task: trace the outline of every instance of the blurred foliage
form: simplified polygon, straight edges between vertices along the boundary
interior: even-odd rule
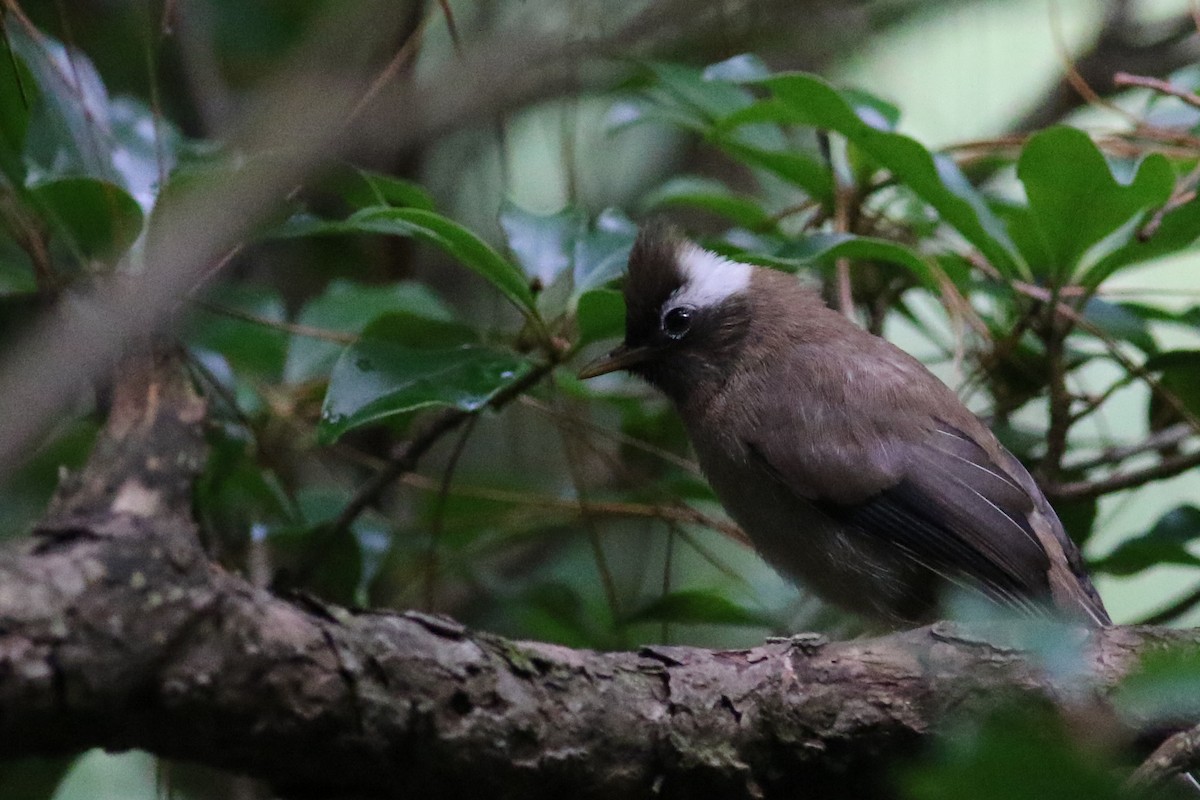
[[[1121,132],[1091,135],[1077,127],[1055,126],[1023,137],[934,151],[902,131],[903,109],[861,90],[738,55],[707,66],[665,60],[627,64],[605,101],[611,135],[642,126],[693,144],[704,157],[675,169],[620,208],[573,205],[543,214],[497,198],[500,214],[486,231],[463,224],[423,179],[420,152],[392,164],[343,164],[303,190],[190,307],[181,333],[212,409],[210,463],[196,491],[196,511],[213,556],[261,584],[302,588],[343,603],[434,608],[503,634],[611,649],[654,640],[734,647],[814,625],[845,633],[855,625],[791,590],[732,538],[690,457],[681,427],[661,397],[619,375],[584,385],[573,376],[578,364],[622,335],[624,315],[618,282],[640,218],[666,212],[683,221],[707,246],[731,257],[816,277],[832,301],[849,295],[858,318],[876,332],[908,331],[936,368],[953,361],[967,377],[964,390],[1010,448],[1037,470],[1075,539],[1087,543],[1105,523],[1096,497],[1132,495],[1138,485],[1103,491],[1103,479],[1186,456],[1200,410],[1200,306],[1108,291],[1129,270],[1168,257],[1194,259],[1199,226],[1200,112],[1175,100],[1133,91],[1142,115]],[[9,344],[39,309],[107,274],[136,278],[158,199],[195,181],[215,181],[268,155],[233,151],[200,122],[207,112],[176,86],[159,97],[139,58],[171,76],[186,71],[139,14],[88,32],[86,53],[55,38],[64,20],[34,6],[34,23],[7,14],[0,75],[0,335]],[[1001,714],[958,733],[936,756],[899,778],[911,797],[1118,797],[1104,754],[1082,751],[1064,726],[1044,717]],[[314,8],[217,3],[188,24],[207,33],[228,86],[247,89],[288,49]],[[0,536],[27,532],[47,503],[61,469],[82,464],[105,412],[104,386],[0,490]],[[1200,509],[1184,503],[1088,561],[1099,576],[1141,576],[1167,563],[1196,572]],[[472,421],[444,437],[417,469],[346,515],[372,476],[447,409],[466,412]],[[1139,713],[1195,686],[1195,664],[1149,665],[1123,697]],[[0,768],[0,785],[52,786],[62,765]],[[1145,387],[1137,424],[1096,425],[1134,384]],[[130,29],[144,40],[141,54],[115,52]],[[1200,66],[1173,77],[1180,90],[1195,90]]]
[[[1053,712],[1042,708],[1023,708],[1020,712],[1006,711],[970,725],[963,723],[962,729],[945,738],[939,766],[920,768],[905,776],[912,800],[956,800],[965,796],[982,800],[1038,800],[1051,797],[1086,797],[1101,800],[1135,797],[1133,793],[1123,791],[1112,779],[1111,768],[1101,754],[1084,750]]]

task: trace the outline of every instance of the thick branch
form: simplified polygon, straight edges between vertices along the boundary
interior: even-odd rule
[[[290,794],[449,797],[471,795],[486,785],[506,796],[538,797],[569,791],[579,796],[721,794],[725,796],[786,795],[799,782],[823,797],[864,796],[888,759],[911,751],[950,709],[966,713],[1006,690],[1029,690],[1057,697],[1070,690],[1028,667],[1019,654],[936,626],[873,640],[809,646],[777,643],[745,651],[717,652],[686,648],[648,648],[636,653],[598,653],[502,639],[468,631],[450,620],[417,614],[357,613],[276,598],[209,564],[186,525],[150,525],[136,514],[119,512],[46,530],[36,545],[0,565],[0,757],[134,747],[250,773]],[[1109,687],[1130,668],[1138,651],[1173,641],[1197,643],[1198,634],[1118,627],[1093,635],[1089,656],[1098,687]]]

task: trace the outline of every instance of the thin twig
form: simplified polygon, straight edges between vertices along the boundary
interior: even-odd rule
[[[1108,448],[1096,456],[1069,466],[1065,468],[1067,472],[1086,470],[1114,464],[1145,452],[1179,445],[1196,433],[1192,426],[1184,422],[1180,422],[1156,432],[1139,442]]]
[[[24,109],[28,111],[31,106],[29,91],[26,87],[15,51],[9,37],[5,21],[5,12],[0,9],[0,37],[4,40],[8,53],[9,65]]]
[[[849,258],[839,257],[835,261],[838,309],[847,318],[854,319],[854,305]],[[835,231],[839,233],[849,233],[851,228],[851,205],[854,193],[852,188],[843,186],[839,183],[834,192],[835,201],[834,218]]]
[[[622,619],[620,596],[611,570],[593,517],[587,513],[581,513],[581,520],[585,529],[607,603],[614,621]],[[585,499],[584,487],[585,483],[578,467],[578,456],[576,445],[567,426],[560,422],[556,426],[564,449],[569,473],[576,495],[581,501]]]
[[[554,418],[563,420],[571,425],[608,439],[643,451],[694,475],[701,476],[702,472],[695,462],[632,436],[601,426],[575,415],[569,414],[554,408],[535,398],[525,395],[518,400],[521,404]]]
[[[1195,199],[1197,186],[1200,182],[1200,164],[1197,164],[1185,178],[1180,181],[1169,200],[1151,216],[1138,232],[1138,240],[1147,241],[1159,228],[1166,214],[1188,202]],[[1113,78],[1114,85],[1120,87],[1134,86],[1144,88],[1176,98],[1188,105],[1200,109],[1200,97],[1192,92],[1175,86],[1167,81],[1148,76],[1135,75],[1119,71]]]
[[[1108,352],[1124,369],[1144,382],[1154,394],[1164,401],[1196,430],[1200,433],[1200,421],[1175,394],[1167,390],[1142,366],[1129,359],[1120,349],[1119,343],[1109,334],[1087,319],[1074,308],[1065,303],[1059,302],[1056,308],[1059,315],[1069,318],[1075,324],[1103,342]],[[1053,294],[1043,287],[1019,281],[1010,281],[1012,288],[1025,295],[1049,303]],[[1065,287],[1079,292],[1082,287]],[[1065,288],[1060,294],[1066,296],[1068,292]]]
[[[1136,624],[1153,625],[1164,625],[1172,622],[1195,607],[1200,601],[1200,585],[1197,585],[1189,592],[1170,604],[1150,614]]]
[[[673,504],[657,505],[653,504],[611,501],[594,501],[548,496],[495,488],[456,486],[448,491],[451,496],[510,503],[516,505],[606,516],[653,519],[669,522],[698,525],[715,531],[744,546],[749,546],[749,541],[739,527],[730,522],[711,516],[689,506]],[[412,472],[398,480],[405,485],[427,491],[438,491],[440,482]]]
[[[1168,81],[1146,76],[1141,76],[1123,72],[1118,72],[1113,77],[1113,84],[1119,87],[1125,87],[1132,86],[1144,88],[1174,97],[1195,108],[1200,108],[1200,96],[1175,86]]]
[[[54,294],[60,283],[57,270],[50,254],[49,234],[44,225],[38,222],[34,215],[20,204],[13,193],[4,192],[0,194],[0,229],[8,234],[29,259],[33,269],[36,291],[43,296],[50,296]]]
[[[237,309],[220,305],[209,301],[193,301],[197,307],[209,312],[295,335],[318,339],[345,345],[352,344],[359,339],[358,335],[300,324],[274,320]]]
[[[457,56],[462,57],[462,45],[457,26],[456,21],[450,6],[448,0],[438,0],[438,3],[446,22],[448,33]]]
[[[1200,765],[1200,725],[1170,736],[1140,765],[1126,781],[1126,786],[1131,789],[1143,789],[1159,785]]]
[[[1139,241],[1148,241],[1158,230],[1167,214],[1194,200],[1197,195],[1197,188],[1200,183],[1200,162],[1187,175],[1179,181],[1170,198],[1158,209],[1151,216],[1138,230],[1137,237]]]
[[[198,377],[200,381],[207,385],[227,408],[232,416],[236,418],[239,424],[248,431],[254,432],[254,427],[252,423],[239,406],[236,397],[225,387],[217,376],[199,359],[188,353],[186,364]]]
[[[96,163],[104,172],[106,177],[116,182],[115,169],[111,158],[106,155],[107,148],[102,145],[100,135],[105,132],[93,117],[93,107],[87,100],[79,67],[79,52],[70,19],[62,0],[54,0],[54,6],[62,28],[62,34],[65,44],[64,53],[66,64],[66,69],[58,69],[43,36],[37,39],[46,61],[54,72],[58,73],[78,100],[80,111],[89,124],[85,126],[87,144],[92,148],[92,154]],[[29,26],[29,19],[17,17]]]
[[[456,429],[475,413],[450,408],[436,416],[414,437],[388,460],[387,464],[364,483],[330,526],[329,531],[331,536],[346,530],[365,509],[375,503],[383,492],[401,476],[412,471],[423,457],[442,437]],[[501,390],[485,406],[493,410],[499,410],[541,381],[553,370],[555,362],[546,362],[536,366],[522,378]]]
[[[1044,482],[1055,482],[1060,474],[1063,460],[1067,449],[1067,439],[1072,422],[1071,411],[1071,396],[1066,385],[1067,372],[1065,342],[1071,330],[1070,320],[1059,316],[1056,311],[1059,304],[1057,291],[1051,293],[1042,335],[1049,367],[1048,389],[1049,393],[1049,423],[1046,435],[1046,453],[1037,468]]]
[[[1117,392],[1129,385],[1136,377],[1130,373],[1126,373],[1119,379],[1115,381],[1104,391],[1100,395],[1088,398],[1084,407],[1072,415],[1071,420],[1072,424],[1080,421],[1095,412]]]
[[[439,563],[441,536],[444,526],[446,505],[454,474],[462,454],[478,419],[476,415],[468,419],[462,429],[447,462],[442,479],[439,483],[434,511],[430,527],[430,539],[428,548],[424,586],[424,609],[431,612],[434,607],[436,581],[439,568]]]
[[[432,13],[422,18],[389,62],[377,75],[351,111],[347,123],[352,122],[360,117],[363,112],[385,87],[400,74],[401,70],[412,61],[423,40],[424,32],[432,17]]]
[[[1057,2],[1052,2],[1049,6],[1051,31],[1057,53],[1062,61],[1066,79],[1073,89],[1090,105],[1108,110],[1135,124],[1139,122],[1137,118],[1128,111],[1105,99],[1089,85],[1086,79],[1079,71],[1063,37],[1061,14]],[[1105,25],[1112,25],[1111,18]]]
[[[158,184],[160,188],[165,186],[167,182],[166,154],[163,139],[163,126],[161,96],[158,78],[158,59],[157,48],[160,42],[152,30],[151,9],[147,3],[145,16],[146,22],[145,65],[149,87],[152,115],[155,158],[158,177]],[[163,12],[165,20],[166,8]]]
[[[1049,483],[1043,487],[1047,495],[1056,500],[1078,500],[1096,498],[1110,493],[1140,486],[1153,481],[1173,477],[1200,465],[1200,449],[1193,452],[1165,458],[1155,465],[1139,470],[1114,474],[1100,480],[1063,483]]]

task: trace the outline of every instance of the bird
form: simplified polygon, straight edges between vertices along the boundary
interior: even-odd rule
[[[834,310],[794,275],[725,258],[692,242],[670,225],[654,222],[642,226],[631,249],[623,292],[626,310],[624,343],[580,370],[583,380],[625,369],[668,396],[682,420],[702,470],[718,499],[769,565],[828,602],[892,630],[938,620],[949,592],[964,591],[1024,615],[1055,616],[1089,627],[1109,626],[1110,618],[1085,569],[1081,555],[1032,476],[955,393],[917,359]]]

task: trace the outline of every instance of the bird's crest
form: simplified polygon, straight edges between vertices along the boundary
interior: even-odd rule
[[[734,262],[700,247],[684,237],[675,227],[661,223],[649,223],[642,227],[631,251],[627,278],[624,291],[629,317],[636,327],[656,326],[660,315],[668,305],[687,305],[702,309],[718,305],[730,297],[745,292],[749,285],[752,269],[749,265]]]

